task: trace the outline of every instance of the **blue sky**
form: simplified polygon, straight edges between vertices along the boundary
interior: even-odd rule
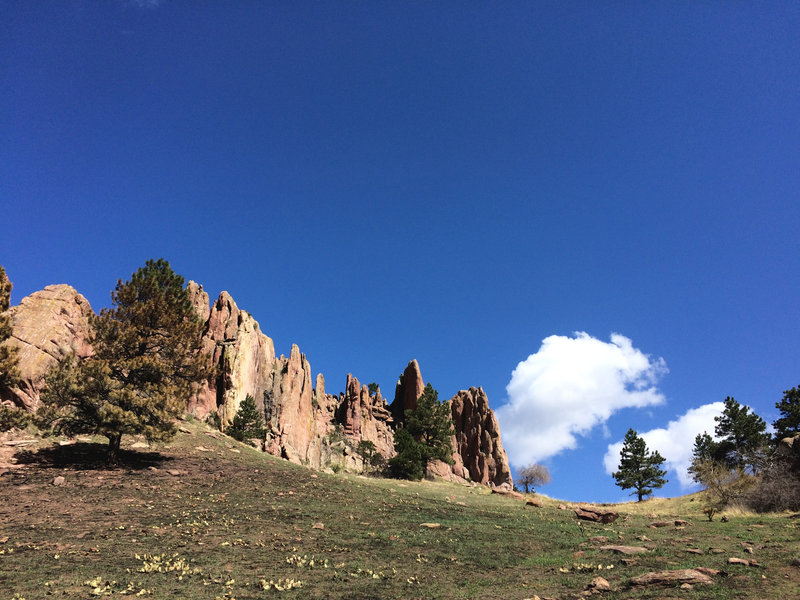
[[[500,417],[512,465],[538,459],[550,467],[554,482],[541,491],[570,501],[626,499],[607,472],[603,457],[630,427],[648,433],[679,460],[699,424],[713,422],[713,403],[732,395],[771,422],[783,390],[800,384],[797,316],[800,208],[800,7],[797,3],[473,2],[119,2],[0,3],[0,260],[15,285],[12,303],[50,283],[71,283],[96,309],[108,305],[110,289],[151,258],[165,257],[180,274],[203,284],[212,297],[227,289],[286,355],[296,342],[332,392],[342,391],[348,371],[392,395],[396,378],[412,357],[444,399],[469,386],[483,386]],[[661,496],[684,493],[674,470]]]

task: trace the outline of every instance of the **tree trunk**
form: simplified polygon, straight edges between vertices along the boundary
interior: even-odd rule
[[[107,464],[112,465],[116,465],[117,463],[121,440],[122,434],[118,433],[119,434],[111,434],[108,436],[109,442],[107,457]]]

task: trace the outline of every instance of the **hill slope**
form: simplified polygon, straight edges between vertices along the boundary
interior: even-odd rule
[[[188,421],[172,444],[155,449],[124,453],[122,466],[110,471],[102,467],[103,445],[86,442],[63,446],[42,441],[40,450],[19,450],[18,466],[0,476],[0,587],[12,597],[31,599],[62,595],[84,599],[94,595],[244,599],[276,597],[317,598],[571,598],[580,596],[593,579],[601,574],[611,585],[606,598],[791,598],[800,583],[800,569],[790,564],[797,556],[798,521],[784,515],[734,518],[728,523],[704,522],[698,502],[684,501],[687,512],[649,516],[617,507],[624,515],[610,526],[577,521],[572,510],[560,510],[552,500],[542,508],[525,507],[522,501],[494,494],[485,487],[436,482],[410,483],[350,475],[334,476],[312,471],[246,447],[197,423]],[[712,584],[687,590],[676,587],[628,587],[632,577],[651,571],[694,567],[721,569]],[[612,543],[646,547],[644,553],[631,557],[600,549]],[[759,568],[726,564],[729,557],[758,560]],[[650,528],[652,521],[667,521],[666,527]],[[691,522],[677,529],[674,518]]]

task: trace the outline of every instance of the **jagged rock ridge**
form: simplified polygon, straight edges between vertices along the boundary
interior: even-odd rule
[[[198,316],[205,324],[202,344],[210,362],[216,366],[216,372],[187,403],[187,411],[202,419],[215,414],[223,428],[230,423],[246,396],[251,395],[264,415],[267,431],[263,446],[268,453],[317,469],[338,465],[350,469],[361,469],[361,460],[354,451],[360,441],[371,441],[386,460],[394,455],[394,428],[402,419],[406,410],[415,408],[425,386],[417,360],[410,361],[397,383],[394,400],[390,407],[378,389],[374,395],[351,374],[347,375],[344,393],[336,395],[326,393],[324,376],[317,374],[313,384],[310,364],[296,344],[292,346],[289,357],[275,355],[273,342],[249,313],[240,309],[229,294],[223,291],[212,305],[202,285],[189,281],[187,288]],[[91,353],[89,321],[92,311],[87,300],[68,285],[57,285],[33,294],[12,309],[13,343],[19,347],[23,385],[18,389],[0,391],[5,399],[35,411],[45,372],[64,356],[71,353],[83,358]],[[501,443],[498,425],[482,388],[459,391],[449,402],[454,422],[454,465],[434,464],[432,473],[457,481],[471,481],[492,486],[511,485],[511,477],[507,457]]]

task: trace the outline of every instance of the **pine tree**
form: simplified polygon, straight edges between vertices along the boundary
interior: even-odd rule
[[[707,470],[704,466],[709,462],[718,460],[720,444],[714,440],[706,431],[701,434],[698,434],[695,439],[692,456],[692,461],[688,471],[691,475],[693,480],[697,483],[705,484],[703,480]]]
[[[715,436],[720,439],[717,455],[719,460],[724,461],[728,466],[750,467],[753,472],[757,471],[762,460],[765,449],[770,438],[766,433],[766,423],[761,417],[750,411],[749,407],[742,405],[732,397],[727,397],[722,415],[716,417]]]
[[[400,479],[419,480],[424,476],[422,447],[411,435],[405,428],[402,427],[395,432],[394,443],[396,455],[388,461],[389,471],[392,477]]]
[[[440,460],[453,465],[452,430],[452,418],[449,404],[439,401],[437,392],[429,382],[417,402],[417,408],[413,410],[406,410],[403,426],[395,432],[395,450],[398,454],[389,461],[390,471],[395,477],[414,479],[419,479],[425,475],[429,461]]]
[[[150,441],[169,439],[175,432],[173,420],[183,412],[195,384],[207,379],[210,373],[207,360],[201,353],[201,324],[193,308],[182,277],[174,273],[166,260],[149,261],[126,282],[119,281],[111,295],[113,307],[92,318],[93,333],[91,343],[95,354],[79,363],[70,357],[57,366],[46,379],[47,386],[42,395],[47,420],[66,433],[95,433],[109,438],[108,459],[111,464],[116,462],[122,436],[126,434],[142,434]]]
[[[644,497],[652,494],[653,490],[661,487],[668,481],[664,478],[666,471],[659,468],[666,461],[657,451],[651,452],[647,449],[645,441],[631,427],[626,434],[620,456],[621,460],[617,472],[612,473],[617,485],[623,489],[635,489],[632,494],[637,494],[637,501],[641,502]]]
[[[12,333],[11,321],[10,316],[7,312],[10,306],[10,294],[13,287],[7,276],[4,268],[0,265],[0,388],[9,388],[15,386],[18,382],[19,377],[17,348],[4,342],[10,338]]]
[[[796,387],[785,391],[782,399],[775,404],[782,416],[773,423],[775,430],[775,440],[779,441],[784,438],[793,436],[800,432],[800,387]]]
[[[430,460],[440,460],[449,464],[453,463],[452,455],[453,451],[451,438],[452,434],[452,417],[450,407],[447,403],[439,402],[437,391],[428,383],[419,399],[415,410],[407,410],[405,416],[405,427],[411,435],[421,446],[423,461],[423,471],[424,473]]]
[[[239,441],[243,442],[247,440],[254,439],[264,440],[266,433],[264,416],[257,408],[253,397],[248,393],[242,402],[231,424],[226,430],[226,434]]]

